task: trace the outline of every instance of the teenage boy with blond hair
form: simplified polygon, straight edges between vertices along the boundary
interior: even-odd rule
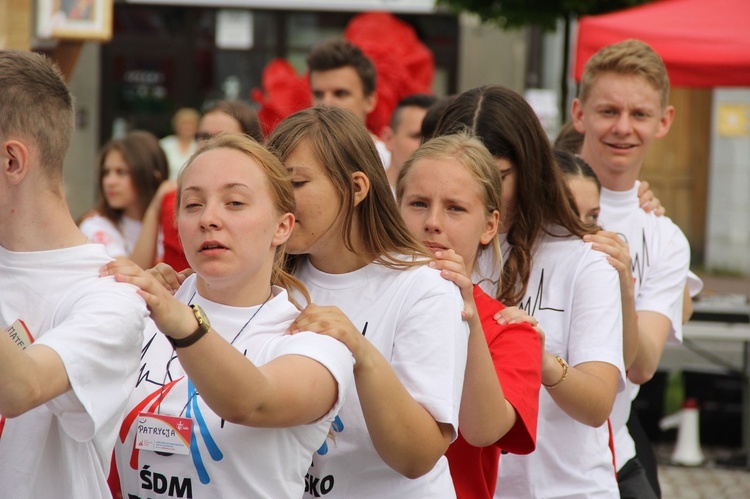
[[[89,244],[72,219],[64,196],[62,166],[74,127],[73,99],[57,68],[41,55],[29,52],[0,51],[0,277],[0,349],[0,496],[16,498],[66,497],[91,498],[111,497],[106,481],[114,444],[129,395],[135,384],[147,308],[132,286],[99,277],[99,269],[111,260],[101,245]]]
[[[607,230],[618,233],[629,245],[635,288],[635,312],[637,316],[637,354],[628,371],[628,390],[618,393],[611,417],[614,435],[615,455],[622,497],[650,498],[658,496],[658,482],[654,491],[636,455],[635,445],[626,425],[630,414],[630,407],[640,385],[651,379],[656,371],[665,343],[681,343],[683,297],[690,258],[689,244],[680,229],[668,218],[646,213],[639,208],[637,179],[647,153],[653,141],[667,135],[674,117],[674,108],[668,104],[669,80],[663,61],[645,42],[628,40],[601,49],[585,65],[579,97],[573,101],[572,114],[576,129],[585,134],[581,155],[593,168],[602,184],[600,224]],[[600,236],[587,236],[596,245]]]

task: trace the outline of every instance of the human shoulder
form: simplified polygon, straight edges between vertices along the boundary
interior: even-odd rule
[[[592,244],[584,241],[579,237],[568,234],[563,235],[560,231],[564,229],[554,228],[547,232],[543,233],[536,247],[534,255],[534,264],[544,262],[545,267],[553,267],[561,269],[576,269],[583,261],[593,259],[606,258],[605,254],[593,250]]]
[[[110,220],[97,211],[91,211],[82,217],[79,224],[79,228],[88,227],[110,227],[115,228],[115,224]]]
[[[83,233],[91,242],[105,245],[106,246],[114,240],[121,239],[121,234],[117,227],[112,221],[98,213],[94,213],[80,223],[79,228]]]
[[[178,140],[176,136],[174,135],[168,135],[159,140],[159,143],[162,148],[168,148],[173,147],[177,144]]]
[[[660,230],[664,239],[673,243],[671,244],[689,246],[687,239],[683,232],[677,224],[667,216],[656,216],[652,213],[648,214],[654,219],[655,224]]]
[[[401,270],[395,270],[397,280],[401,286],[408,287],[412,292],[426,295],[441,294],[454,294],[459,291],[456,285],[442,277],[439,270],[430,267],[426,264],[420,265]]]
[[[476,283],[473,287],[473,296],[480,316],[480,320],[483,321],[487,318],[492,316],[505,308],[503,304],[488,294]]]

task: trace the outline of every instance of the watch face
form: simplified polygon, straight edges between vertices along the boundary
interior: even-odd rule
[[[193,309],[194,314],[200,326],[208,328],[210,327],[210,323],[205,313],[201,307],[197,305],[190,305]]]

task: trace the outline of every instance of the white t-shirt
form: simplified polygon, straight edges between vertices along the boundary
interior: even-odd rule
[[[106,481],[110,466],[111,454],[129,396],[135,383],[143,328],[147,312],[145,304],[132,286],[115,282],[112,277],[99,278],[99,268],[112,260],[99,245],[88,244],[59,250],[32,252],[11,252],[0,247],[0,324],[4,330],[21,318],[35,339],[35,345],[44,345],[54,350],[63,362],[72,390],[18,417],[6,420],[0,439],[0,496],[16,499],[57,497],[96,498],[111,497]]]
[[[688,292],[691,298],[696,296],[703,290],[704,284],[701,278],[691,271],[688,271],[687,278],[687,284]]]
[[[178,138],[174,134],[161,139],[159,143],[167,158],[169,170],[169,179],[176,179],[181,169],[197,149],[197,143],[193,140],[187,152],[182,154]]]
[[[373,136],[376,149],[378,153],[384,168],[386,171],[390,166],[391,156],[391,152],[387,148],[386,144],[381,140]]]
[[[335,275],[323,273],[312,266],[307,259],[302,258],[296,275],[308,288],[313,303],[324,306],[337,306],[390,363],[395,372],[412,397],[430,413],[436,421],[453,425],[455,440],[467,352],[468,328],[461,318],[463,303],[458,288],[441,277],[439,272],[424,265],[407,270],[396,270],[374,263],[351,273]],[[411,480],[390,468],[377,454],[366,427],[356,388],[352,385],[334,426],[335,437],[315,454],[308,475],[306,497],[347,498],[355,497],[360,499],[390,497],[417,498],[454,498],[455,494],[446,459],[443,455],[432,470],[422,477]]]
[[[639,206],[636,186],[629,191],[617,192],[602,188],[600,201],[601,211],[599,221],[606,230],[620,234],[629,245],[635,283],[635,311],[654,311],[666,316],[673,324],[667,344],[679,344],[682,340],[682,317],[683,299],[690,259],[690,248],[687,240],[679,228],[667,217],[645,213]],[[616,455],[616,464],[619,469],[636,455],[634,442],[630,436],[626,424],[629,418],[631,402],[638,392],[638,386],[628,381],[626,391],[618,393],[611,417]]]
[[[140,221],[123,216],[117,225],[105,217],[98,214],[96,214],[82,221],[80,225],[80,230],[89,238],[90,242],[104,245],[107,252],[111,257],[124,256],[129,256],[132,252],[138,239],[142,225]]]
[[[139,237],[143,222],[123,216],[117,226],[107,218],[96,214],[82,221],[79,228],[89,239],[93,243],[104,245],[107,254],[114,258],[120,256],[130,256],[134,249]],[[157,260],[163,257],[163,234],[159,228],[157,243]]]
[[[545,349],[555,355],[559,355],[573,366],[592,361],[609,363],[617,367],[621,374],[620,390],[624,388],[621,299],[618,275],[603,253],[593,250],[590,245],[575,237],[554,237],[544,234],[535,251],[526,293],[518,306],[537,319],[546,335]],[[558,497],[619,498],[607,424],[594,428],[574,420],[557,405],[545,388],[540,393],[536,451],[528,455],[504,455],[500,461],[496,498],[517,497],[551,498]],[[507,254],[509,247],[501,234],[503,254]],[[484,275],[491,275],[484,269]]]
[[[195,276],[190,276],[175,295],[179,300],[201,305],[213,329],[230,343],[253,314],[258,313],[232,344],[258,367],[284,355],[300,355],[314,359],[327,368],[338,382],[338,399],[328,414],[315,423],[283,428],[257,428],[225,422],[210,409],[195,391],[166,338],[150,320],[145,333],[140,374],[116,448],[117,465],[124,497],[177,497],[174,491],[182,490],[182,497],[271,498],[300,498],[305,487],[305,476],[313,453],[321,446],[353,380],[353,356],[343,344],[329,337],[308,332],[291,335],[283,334],[299,312],[288,300],[287,291],[274,286],[274,296],[262,307],[232,307],[209,301],[197,294]],[[138,412],[157,412],[155,400],[162,393],[167,393],[158,409],[160,414],[190,417],[193,423],[190,455],[162,456],[150,451],[134,449]]]

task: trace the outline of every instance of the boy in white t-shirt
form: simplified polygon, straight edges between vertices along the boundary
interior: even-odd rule
[[[145,304],[132,287],[99,277],[99,268],[111,260],[100,245],[89,244],[71,217],[63,192],[62,164],[73,130],[73,99],[58,70],[43,56],[29,52],[0,51],[0,286],[0,325],[6,332],[0,334],[0,479],[2,497],[25,498],[58,497],[110,498],[106,482],[113,446],[128,397],[134,385],[146,312]]]
[[[648,482],[638,459],[626,425],[630,412],[631,401],[640,385],[651,379],[657,369],[665,343],[681,343],[681,332],[683,297],[690,258],[690,250],[686,237],[668,217],[657,217],[640,209],[637,196],[637,179],[646,154],[653,140],[664,137],[668,132],[674,117],[674,108],[668,104],[669,81],[663,61],[646,43],[636,40],[627,40],[601,49],[587,62],[582,79],[580,96],[573,102],[572,115],[576,129],[585,135],[580,156],[591,165],[602,185],[600,223],[609,230],[620,234],[629,245],[635,286],[635,307],[637,315],[637,354],[628,371],[629,390],[619,393],[611,416],[621,497],[655,498],[659,494]],[[588,236],[596,244],[599,236]]]

